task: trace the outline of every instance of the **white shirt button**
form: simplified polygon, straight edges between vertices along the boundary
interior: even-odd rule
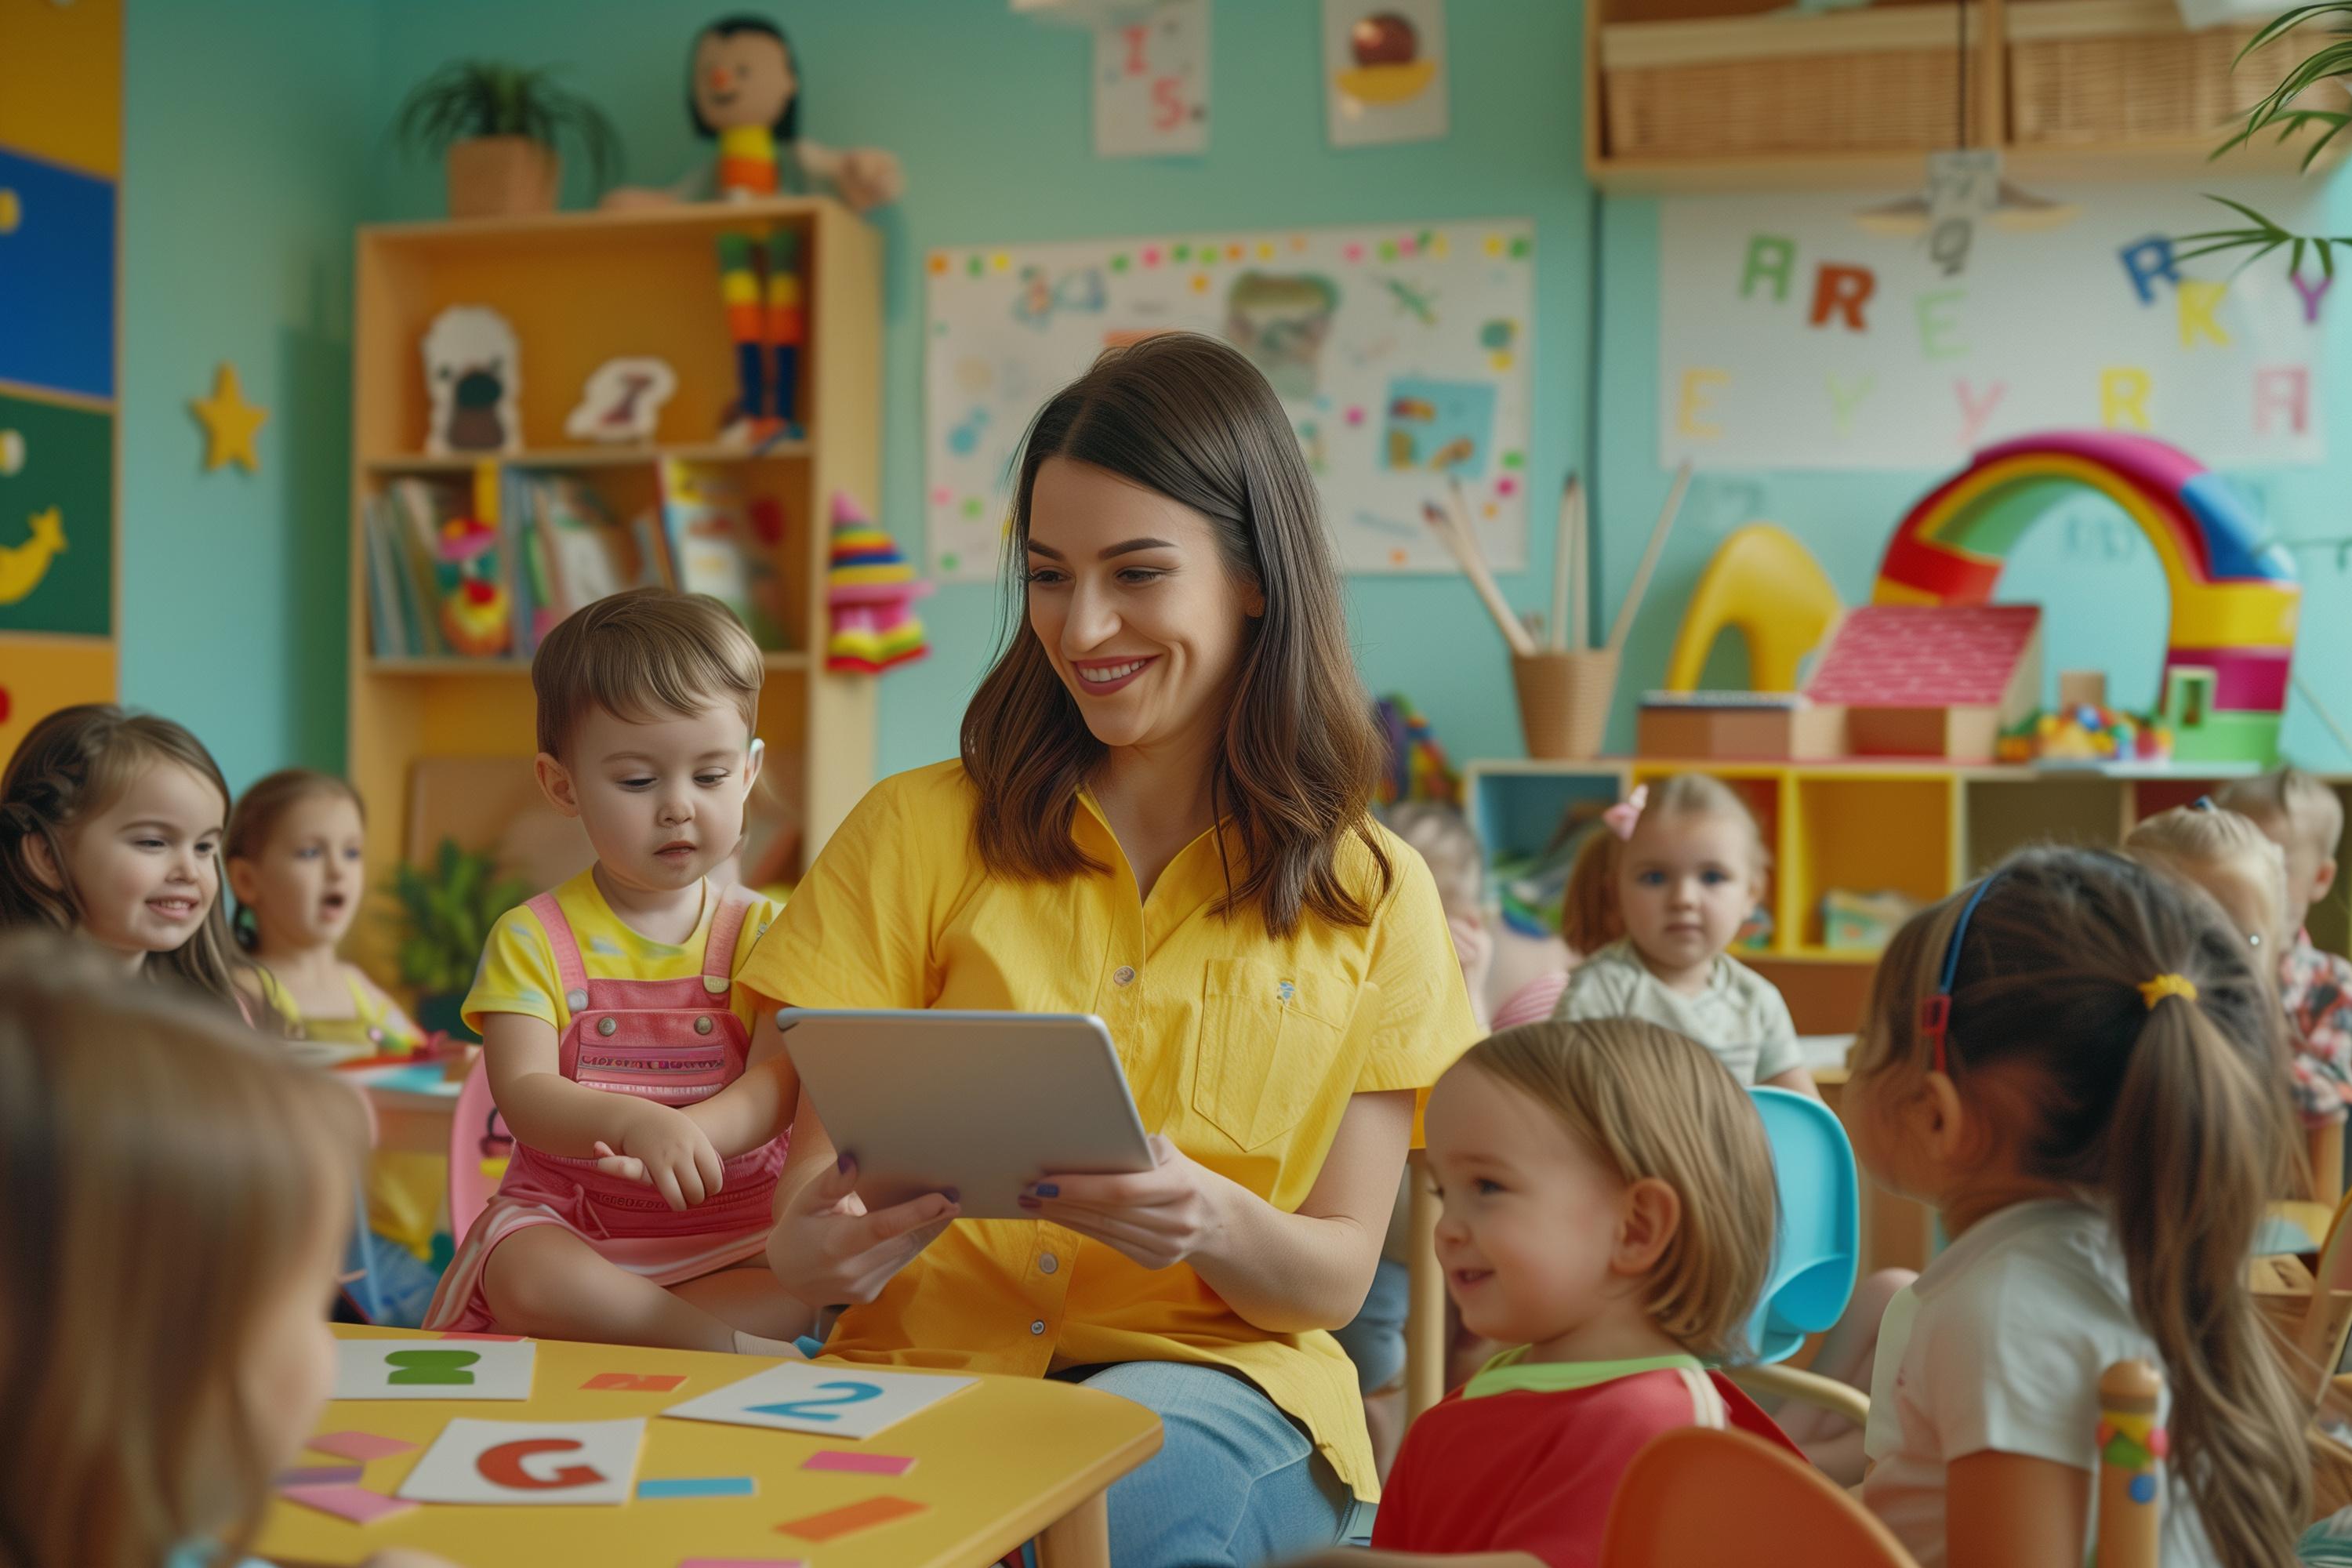
[[[1123,987],[1131,984],[1136,978],[1137,973],[1133,966],[1122,966],[1115,971],[1112,977],[1115,984]]]
[[[1045,1324],[1042,1320],[1034,1321],[1030,1326],[1030,1331],[1033,1336],[1042,1336],[1045,1331]]]
[[[1041,1258],[1038,1267],[1043,1273],[1049,1275],[1055,1273],[1058,1268],[1058,1259],[1055,1255],[1047,1254]]]

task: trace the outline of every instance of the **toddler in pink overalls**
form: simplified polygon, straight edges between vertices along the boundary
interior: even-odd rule
[[[753,735],[763,663],[758,646],[717,599],[641,588],[579,610],[541,642],[533,662],[541,785],[556,810],[581,820],[598,858],[589,869],[499,918],[463,1011],[483,1037],[488,1082],[517,1146],[504,1183],[468,1228],[426,1318],[426,1328],[787,1355],[808,1316],[764,1268],[763,1250],[798,1088],[765,1002],[733,981],[778,906],[708,875],[735,854],[761,751]]]

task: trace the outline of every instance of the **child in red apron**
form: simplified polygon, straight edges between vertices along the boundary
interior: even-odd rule
[[[574,614],[542,642],[534,661],[542,787],[555,808],[581,819],[599,858],[588,870],[499,919],[462,1011],[485,1037],[485,1069],[516,1146],[503,1184],[467,1229],[425,1321],[427,1328],[788,1355],[808,1316],[764,1268],[763,1250],[798,1088],[764,1002],[734,982],[778,905],[707,875],[734,855],[761,752],[751,737],[762,656],[742,626],[716,600],[649,588],[613,596]]]

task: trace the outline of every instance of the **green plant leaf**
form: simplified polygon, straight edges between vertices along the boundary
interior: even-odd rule
[[[556,67],[523,68],[495,61],[453,59],[418,82],[403,100],[388,132],[394,142],[412,155],[438,159],[457,142],[488,135],[520,135],[557,152],[565,142],[574,142],[586,157],[592,177],[600,190],[611,182],[620,167],[620,142],[610,121],[593,101],[556,83]]]

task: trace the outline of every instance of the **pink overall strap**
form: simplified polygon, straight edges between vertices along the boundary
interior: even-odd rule
[[[736,950],[750,907],[756,895],[747,889],[737,885],[725,890],[716,910],[707,942],[701,974],[706,993],[713,996],[723,995],[730,989]]]
[[[535,896],[526,906],[539,920],[550,943],[567,1014],[576,1013],[586,1005],[586,978],[583,960],[575,939],[553,890]]]

